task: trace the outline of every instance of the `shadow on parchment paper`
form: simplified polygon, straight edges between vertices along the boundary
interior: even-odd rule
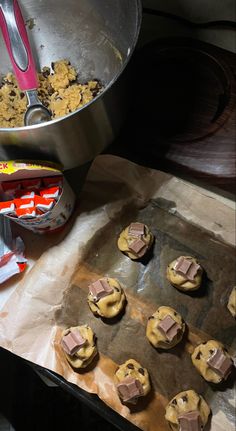
[[[98,352],[95,357],[94,357],[92,362],[85,368],[75,369],[77,368],[72,367],[75,373],[77,373],[81,375],[85,374],[92,371],[96,366],[99,360],[99,352]]]
[[[152,383],[150,380],[151,385],[151,389],[147,396],[143,397],[139,399],[136,405],[128,404],[129,409],[131,414],[133,413],[137,413],[144,410],[150,403],[154,397],[155,396],[155,392],[152,385]]]
[[[234,381],[230,379],[227,388],[223,391],[213,389],[199,374],[193,365],[188,347],[189,342],[193,342],[191,349],[206,339],[217,339],[227,346],[232,354],[236,351],[235,322],[225,306],[225,289],[232,290],[227,286],[233,286],[235,278],[234,252],[233,248],[216,240],[203,230],[190,224],[160,207],[153,200],[144,208],[138,208],[134,202],[126,205],[121,211],[115,214],[105,226],[97,231],[93,238],[86,244],[81,261],[78,264],[69,290],[65,293],[61,309],[57,311],[55,317],[57,325],[67,327],[87,323],[91,326],[98,338],[98,350],[119,365],[131,357],[137,360],[149,371],[154,390],[170,399],[179,392],[191,388],[205,396],[215,414],[221,409],[232,423],[233,413],[229,400],[234,398],[232,387]],[[100,319],[94,317],[87,305],[88,284],[102,276],[110,276],[118,279],[125,288],[128,302],[124,316],[114,325],[108,325]],[[173,349],[160,352],[152,347],[145,336],[145,328],[148,316],[160,305],[171,306],[177,310],[190,328],[191,334],[187,341],[187,332],[182,342]],[[131,260],[120,252],[117,247],[117,239],[122,229],[134,220],[147,224],[155,236],[155,243],[153,251],[153,257],[146,266]],[[205,270],[205,275],[201,295],[187,295],[172,287],[166,278],[166,268],[169,263],[180,255],[191,255],[196,257]]]
[[[100,318],[106,325],[114,325],[120,322],[124,316],[126,312],[127,301],[126,299],[123,310],[116,316],[112,318],[109,319],[104,317],[95,316],[96,318]]]

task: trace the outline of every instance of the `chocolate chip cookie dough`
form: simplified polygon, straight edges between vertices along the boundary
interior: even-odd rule
[[[95,315],[107,318],[112,318],[116,316],[121,312],[125,305],[126,299],[123,289],[120,284],[116,279],[110,278],[101,278],[89,286],[88,303],[91,310]]]
[[[133,359],[128,359],[124,364],[120,365],[118,369],[115,374],[116,386],[118,394],[120,398],[123,403],[136,404],[139,398],[147,395],[151,388],[150,385],[149,376],[147,370],[140,365],[137,361]]]
[[[87,367],[93,360],[97,353],[96,342],[95,343],[96,338],[91,328],[87,325],[81,325],[83,326],[72,327],[63,331],[62,336],[61,342],[61,346],[65,354],[67,361],[71,364],[73,368],[78,369]]]
[[[185,329],[185,325],[180,314],[176,312],[173,308],[165,306],[161,306],[153,315],[149,317],[146,329],[146,335],[151,344],[156,348],[169,349],[173,347],[180,342],[183,336]]]
[[[42,102],[52,113],[52,118],[58,118],[66,115],[80,108],[92,100],[101,90],[101,86],[98,81],[92,80],[83,85],[77,81],[77,73],[67,60],[60,60],[52,64],[52,70],[48,67],[44,67],[38,75],[39,84],[38,93],[39,98]],[[0,88],[0,128],[7,128],[20,127],[24,126],[24,114],[26,110],[27,100],[26,96],[19,88],[16,79],[12,73],[8,73],[2,80]]]
[[[150,249],[154,241],[154,237],[147,225],[137,222],[132,223],[122,231],[118,239],[117,243],[119,250],[126,254],[129,258],[134,260],[141,259]]]
[[[223,345],[219,342],[214,340],[209,340],[207,343],[203,343],[196,347],[191,357],[194,365],[205,380],[215,383],[219,383],[224,380],[228,378],[233,368],[233,362],[230,356],[227,352]]]
[[[234,318],[236,318],[236,286],[234,286],[230,295],[229,298],[227,306],[228,309]]]
[[[198,289],[201,285],[203,269],[202,268],[195,258],[188,256],[181,256],[177,259],[176,259],[169,264],[167,268],[167,278],[173,286],[182,291],[193,291]]]
[[[193,390],[188,390],[180,393],[175,396],[169,403],[166,408],[166,412],[165,417],[168,422],[170,427],[172,431],[180,431],[185,430],[198,431],[202,431],[207,423],[210,413],[210,409],[206,402],[201,395],[199,395]]]

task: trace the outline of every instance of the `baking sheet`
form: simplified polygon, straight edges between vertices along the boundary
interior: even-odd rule
[[[181,390],[192,388],[204,395],[213,410],[213,417],[208,429],[233,431],[235,427],[234,407],[235,401],[234,387],[235,375],[223,385],[216,388],[203,380],[192,365],[190,355],[195,345],[204,340],[215,338],[223,342],[234,356],[236,351],[235,322],[226,308],[227,299],[235,280],[234,250],[232,246],[234,239],[234,209],[231,203],[169,175],[143,168],[116,157],[102,156],[95,162],[82,193],[78,210],[66,231],[59,236],[44,240],[27,233],[28,244],[35,245],[32,238],[37,238],[38,248],[43,254],[32,268],[16,286],[1,311],[0,332],[0,345],[25,358],[57,372],[70,381],[91,392],[96,393],[110,406],[145,431],[163,431],[168,429],[164,416],[164,408],[169,399]],[[63,357],[59,344],[62,328],[88,322],[98,336],[99,359],[86,372],[74,373]],[[94,317],[86,304],[88,284],[104,275],[118,278],[125,287],[128,300],[125,314],[110,324]],[[188,331],[183,341],[168,352],[156,351],[145,338],[145,328],[147,317],[160,305],[171,305],[179,311],[188,324]],[[134,358],[149,370],[153,389],[148,397],[131,410],[121,404],[117,396],[113,382],[113,376],[117,365],[130,358]],[[132,262],[116,248],[116,239],[122,228],[136,219],[148,224],[156,237],[153,258],[146,264]],[[166,264],[179,255],[185,253],[193,255],[199,259],[206,271],[202,289],[191,296],[182,293],[170,286],[165,277]]]

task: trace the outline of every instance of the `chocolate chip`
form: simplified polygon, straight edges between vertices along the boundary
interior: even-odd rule
[[[138,370],[140,374],[142,374],[144,377],[145,372],[143,368],[139,368]]]
[[[16,94],[14,90],[12,90],[9,94],[9,95],[14,97],[15,95],[16,97]]]
[[[211,355],[214,353],[214,350],[210,349],[209,351]]]
[[[8,81],[8,80],[3,78],[2,82],[4,83],[2,84],[5,84],[13,86],[13,82]]]
[[[172,402],[172,405],[177,405],[177,402],[175,398]]]
[[[54,66],[55,66],[53,61],[51,64],[52,71],[53,70],[54,72]]]
[[[154,316],[150,316],[149,318],[148,316],[148,320],[154,319]]]
[[[188,402],[188,396],[186,395],[182,397],[183,402]]]
[[[115,287],[115,289],[117,292],[121,292],[120,291],[118,287]]]
[[[73,86],[74,84],[78,82],[76,78],[74,79],[69,82],[69,86]]]
[[[203,352],[199,351],[196,356],[195,358],[198,360],[200,360],[200,359],[202,355],[202,353]]]
[[[47,78],[50,74],[50,71],[48,70],[46,70],[42,72],[43,77]]]
[[[23,99],[25,95],[25,94],[21,92],[20,94],[20,98]]]
[[[53,95],[55,91],[54,90],[52,86],[50,84],[48,87],[48,93],[51,97],[52,93]]]
[[[178,313],[174,312],[174,316],[177,316],[177,314]]]
[[[127,368],[130,369],[134,369],[134,365],[130,363],[128,365],[127,363]]]

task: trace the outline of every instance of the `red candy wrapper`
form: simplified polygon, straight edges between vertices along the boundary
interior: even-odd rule
[[[4,215],[9,214],[14,214],[15,212],[15,206],[14,201],[8,201],[6,202],[0,202],[0,214]]]
[[[23,218],[26,219],[31,219],[36,217],[37,212],[35,207],[31,207],[33,208],[26,208],[16,209],[16,214],[19,219]]]
[[[44,186],[49,188],[56,187],[61,187],[63,183],[63,177],[61,176],[56,176],[52,177],[47,177],[42,179]]]
[[[34,199],[28,199],[24,198],[26,199],[14,199],[14,202],[17,209],[32,208],[35,206],[34,201]]]
[[[46,199],[53,198],[53,199],[57,199],[59,197],[60,193],[60,189],[57,185],[57,187],[48,188],[40,190],[40,196]]]
[[[11,182],[3,182],[2,184],[2,188],[6,196],[15,198],[14,197],[17,191],[21,189],[21,183],[18,181],[13,181]]]
[[[15,197],[19,199],[31,199],[29,198],[33,199],[37,193],[38,194],[39,194],[39,190],[34,189],[32,190],[20,190],[16,192]]]
[[[22,187],[24,189],[38,189],[40,188],[42,183],[41,178],[36,178],[34,179],[29,179],[21,181]]]
[[[53,199],[46,199],[42,197],[38,196],[35,196],[34,203],[35,201],[35,206],[36,208],[44,213],[51,210],[53,207],[55,203],[55,200]]]

